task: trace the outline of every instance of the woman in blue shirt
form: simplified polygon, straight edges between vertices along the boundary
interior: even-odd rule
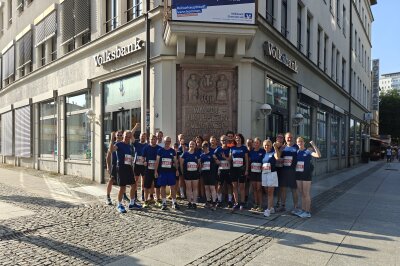
[[[202,144],[203,153],[200,155],[201,171],[201,177],[202,177],[204,181],[207,204],[208,206],[212,206],[212,209],[215,210],[216,208],[216,202],[217,200],[215,184],[216,186],[216,173],[217,172],[213,171],[215,163],[214,162],[213,154],[209,149],[209,144],[206,140]]]
[[[253,189],[255,205],[253,206],[252,210],[257,211],[262,211],[262,188],[261,183],[262,161],[265,154],[265,150],[261,148],[261,142],[260,138],[256,137],[253,142],[254,148],[249,152],[250,174],[249,174]]]
[[[320,158],[321,154],[317,146],[310,140],[311,150],[305,148],[305,143],[303,137],[298,137],[296,141],[299,148],[297,153],[296,176],[298,193],[300,193],[302,198],[302,209],[294,214],[302,218],[311,218],[310,208],[311,210],[311,199],[310,194],[312,169],[311,171],[311,161],[312,157],[316,158]]]
[[[186,193],[188,202],[188,208],[197,209],[198,188],[199,178],[199,173],[198,171],[200,163],[200,157],[196,151],[196,143],[193,141],[189,141],[189,150],[184,152],[181,156],[180,161],[180,166],[183,171],[183,175],[185,179],[186,189]]]

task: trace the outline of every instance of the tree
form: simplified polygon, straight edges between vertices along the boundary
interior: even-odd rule
[[[392,140],[400,138],[400,93],[396,90],[392,89],[380,94],[379,111],[379,128],[380,134],[385,135],[391,135]]]

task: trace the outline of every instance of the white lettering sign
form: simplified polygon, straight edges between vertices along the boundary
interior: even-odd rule
[[[283,64],[290,69],[296,73],[298,73],[298,66],[296,61],[292,59],[291,59],[276,46],[270,42],[266,41],[265,41],[263,45],[264,54],[265,56],[269,56],[273,58]]]
[[[145,43],[141,40],[137,38],[136,38],[135,42],[130,44],[123,47],[116,47],[115,50],[111,51],[111,52],[107,50],[98,55],[94,56],[95,66],[98,67],[102,66],[104,64],[108,63],[112,61],[128,55],[140,50],[144,47]]]

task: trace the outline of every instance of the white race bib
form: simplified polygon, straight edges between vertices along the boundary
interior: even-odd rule
[[[150,170],[154,170],[155,168],[155,160],[149,160],[148,163],[148,169]]]
[[[188,162],[187,165],[187,171],[197,171],[197,163],[193,162]]]
[[[283,161],[283,165],[289,167],[292,165],[293,157],[291,156],[284,156]]]
[[[144,157],[142,156],[137,156],[136,159],[136,164],[139,165],[144,165]]]
[[[202,170],[203,171],[209,171],[210,169],[210,161],[206,161],[203,163]]]
[[[296,172],[304,172],[304,161],[298,161],[296,165]]]
[[[252,163],[251,164],[251,172],[260,173],[261,173],[262,165],[263,164],[259,163],[254,162]]]
[[[226,160],[221,160],[220,163],[220,170],[228,170],[230,169],[229,164],[230,163]]]
[[[262,168],[262,173],[270,173],[271,171],[271,164],[269,163],[263,163]]]
[[[129,154],[125,154],[124,160],[124,164],[128,165],[132,165],[132,156]]]
[[[161,167],[164,168],[172,168],[172,159],[170,158],[162,158]]]
[[[242,167],[243,165],[243,158],[233,158],[233,167]]]

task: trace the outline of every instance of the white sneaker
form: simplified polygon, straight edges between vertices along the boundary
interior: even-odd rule
[[[275,213],[275,209],[273,208],[270,209],[270,214],[274,214]]]
[[[272,212],[268,209],[267,208],[264,212],[264,216],[267,217],[269,217],[271,213]]]
[[[311,218],[311,213],[309,212],[303,211],[302,213],[298,215],[299,217],[304,218]]]

